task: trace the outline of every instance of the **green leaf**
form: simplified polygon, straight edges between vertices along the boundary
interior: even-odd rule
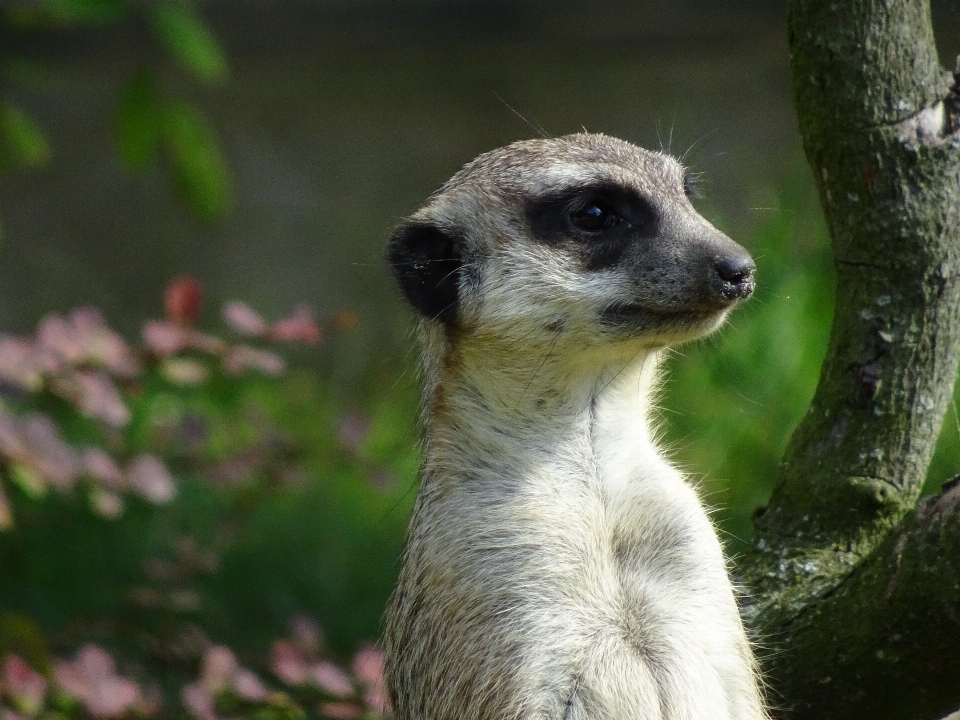
[[[119,99],[116,122],[117,141],[123,163],[129,170],[142,171],[149,167],[156,157],[160,147],[163,122],[163,109],[157,94],[155,78],[148,70],[136,73],[123,91]]]
[[[46,162],[51,154],[49,143],[41,130],[29,117],[18,108],[8,105],[0,105],[0,165],[15,165],[38,166]]]
[[[33,469],[19,463],[11,463],[10,468],[10,479],[23,490],[25,494],[34,499],[37,499],[45,495],[47,491],[47,484],[40,474]]]
[[[189,4],[176,0],[171,0],[154,6],[152,17],[154,29],[158,37],[184,69],[199,79],[206,82],[216,82],[224,80],[228,73],[227,60],[218,42],[202,19]]]
[[[130,6],[123,0],[48,0],[50,9],[56,18],[61,20],[83,22],[109,22],[117,20],[127,14]]]
[[[230,179],[217,138],[204,115],[194,106],[183,101],[172,101],[165,109],[163,116],[163,134],[164,146],[170,163],[176,187],[200,219],[210,221],[222,216],[229,205],[231,196]]]
[[[0,613],[0,658],[10,653],[18,655],[36,670],[45,674],[52,670],[50,654],[42,628],[32,618],[20,613],[8,611]]]

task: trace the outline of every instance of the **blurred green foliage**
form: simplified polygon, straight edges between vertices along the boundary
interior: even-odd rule
[[[0,7],[0,24],[10,33],[77,30],[97,26],[117,26],[133,31],[145,26],[155,45],[142,66],[134,72],[117,99],[114,124],[118,151],[124,166],[133,173],[143,173],[159,161],[167,166],[173,186],[199,221],[211,221],[222,217],[232,202],[231,178],[216,132],[198,105],[182,96],[192,83],[211,86],[224,82],[230,74],[226,55],[192,0],[155,0],[145,3],[134,0],[13,0]],[[25,112],[6,98],[0,98],[0,169],[41,165],[49,158],[54,144]],[[0,73],[7,88],[38,76],[22,58],[0,52]]]

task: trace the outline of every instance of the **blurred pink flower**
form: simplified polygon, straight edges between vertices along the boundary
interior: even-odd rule
[[[10,458],[18,458],[26,454],[27,450],[22,435],[22,431],[19,420],[13,415],[1,409],[0,410],[0,453]]]
[[[182,351],[189,345],[190,335],[189,331],[169,321],[149,321],[144,324],[141,334],[143,342],[150,351],[161,357]]]
[[[304,684],[307,679],[309,671],[309,664],[300,651],[291,641],[279,640],[274,643],[272,648],[270,668],[273,673],[284,682],[290,685],[297,686]]]
[[[102,368],[113,375],[124,378],[133,378],[139,373],[139,367],[133,352],[120,336],[108,328],[99,312],[92,308],[78,308],[73,310],[68,318],[53,314],[46,316],[38,325],[33,362],[46,374],[55,373],[67,367],[78,367],[86,364]]]
[[[0,379],[16,387],[29,392],[36,392],[42,387],[45,368],[33,343],[28,340],[3,335],[0,339]]]
[[[139,685],[117,675],[115,665],[111,657],[102,648],[88,643],[78,651],[73,661],[60,661],[55,664],[54,673],[58,684],[65,692],[81,701],[89,713],[96,718],[117,718],[138,706],[144,700]]]
[[[59,430],[55,423],[46,416],[39,414],[32,414],[22,421],[19,429],[22,454],[14,454],[13,459],[22,463],[38,473],[42,478],[62,490],[70,489],[82,471],[82,466],[79,454],[61,438]]]
[[[43,706],[47,691],[47,684],[46,680],[17,655],[9,654],[4,658],[2,672],[0,679],[0,688],[10,699],[17,710],[29,716],[35,716]]]
[[[112,379],[103,372],[92,370],[85,370],[63,375],[54,379],[53,388],[57,394],[76,404],[79,410],[86,416],[100,420],[113,427],[124,427],[131,419],[131,412],[124,401]]]
[[[141,454],[133,459],[126,469],[127,481],[131,489],[149,501],[159,504],[166,503],[173,499],[176,493],[176,487],[173,479],[167,468],[159,458],[150,454]]]
[[[320,705],[320,711],[323,716],[332,720],[350,720],[361,717],[363,713],[362,709],[357,704],[344,702],[327,702]]]
[[[221,354],[226,348],[226,342],[214,336],[181,326],[169,321],[149,321],[144,324],[141,334],[142,339],[147,349],[155,355],[163,357],[190,349],[212,354]]]
[[[215,710],[215,700],[213,694],[199,681],[186,685],[181,692],[181,699],[188,712],[200,720],[217,720],[217,716]]]
[[[216,646],[209,649],[204,656],[201,667],[200,683],[213,694],[219,693],[229,686],[235,673],[239,670],[239,665],[233,652],[224,646]]]
[[[382,651],[372,646],[367,646],[358,651],[354,657],[352,665],[353,671],[359,680],[369,686],[384,684],[384,656]]]
[[[321,332],[308,306],[302,304],[298,306],[292,315],[275,323],[268,333],[272,340],[300,342],[311,344],[315,343],[321,338]]]
[[[315,621],[307,615],[297,614],[290,622],[291,639],[298,649],[308,657],[313,658],[322,650],[323,639],[321,630]]]
[[[382,650],[369,646],[360,650],[355,656],[352,663],[354,675],[366,686],[364,697],[365,702],[372,708],[381,713],[390,712],[390,704],[384,676],[384,656]]]
[[[39,348],[54,355],[72,365],[77,365],[83,362],[85,355],[84,345],[74,325],[58,314],[51,314],[44,317],[40,322],[37,329],[36,338]]]
[[[139,365],[133,352],[124,340],[107,326],[99,312],[95,308],[81,307],[72,311],[70,317],[76,338],[81,344],[83,361],[102,367],[114,376],[129,379],[136,377],[139,373]]]
[[[270,698],[270,692],[257,675],[239,665],[233,652],[223,646],[215,646],[207,651],[203,658],[199,680],[184,687],[181,693],[182,701],[192,715],[201,720],[216,720],[216,698],[221,692],[229,691],[233,693],[241,700],[251,703],[264,703]]]
[[[348,675],[332,663],[328,661],[323,661],[314,665],[310,670],[310,680],[317,688],[334,697],[343,698],[350,696],[354,691],[353,685]]]
[[[241,334],[253,337],[265,335],[269,329],[268,323],[255,311],[248,304],[234,300],[226,303],[222,310],[222,316],[224,320],[232,329]]]
[[[28,491],[39,494],[45,491],[49,482],[62,491],[71,487],[81,472],[81,462],[78,454],[60,438],[58,427],[48,417],[38,414],[29,416],[24,420],[0,410],[0,455],[13,465],[15,475],[22,484],[26,483]]]
[[[109,454],[100,448],[89,446],[81,450],[83,472],[88,476],[98,481],[108,488],[116,490],[123,489],[124,481],[121,471],[116,462]]]
[[[337,437],[343,447],[347,450],[354,453],[358,452],[369,433],[371,423],[367,418],[356,413],[347,413],[340,419],[337,429]]]
[[[281,375],[285,370],[285,362],[280,356],[270,352],[256,349],[246,345],[238,345],[229,349],[223,357],[223,367],[230,374],[240,374],[248,370],[255,369],[269,375]]]
[[[182,327],[191,327],[199,317],[202,310],[202,288],[199,282],[193,277],[185,275],[176,278],[169,283],[165,292],[164,305],[167,318]]]
[[[263,702],[267,700],[269,696],[269,691],[257,675],[251,671],[244,668],[240,668],[235,673],[232,679],[232,689],[240,699],[249,702]]]

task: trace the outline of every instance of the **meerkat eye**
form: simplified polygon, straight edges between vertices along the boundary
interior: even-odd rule
[[[578,228],[587,232],[596,233],[618,226],[623,222],[623,218],[605,203],[598,200],[589,202],[572,212],[569,217],[572,223]]]

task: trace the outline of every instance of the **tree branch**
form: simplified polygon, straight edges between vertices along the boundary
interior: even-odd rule
[[[894,719],[939,718],[960,705],[960,690],[956,680],[960,673],[960,529],[960,483],[956,482],[940,495],[924,500],[846,579],[817,602],[807,604],[782,632],[789,637],[790,651],[770,657],[770,669],[776,680],[775,693],[781,694],[794,711],[790,716],[835,720],[851,718]]]
[[[847,3],[792,0],[789,7],[791,62],[799,125],[831,233],[837,277],[836,308],[831,338],[817,393],[785,452],[778,484],[767,508],[758,515],[753,550],[744,560],[744,576],[756,599],[748,614],[762,635],[789,647],[772,660],[771,677],[776,689],[782,682],[783,704],[800,710],[796,717],[862,717],[863,713],[842,714],[838,697],[826,692],[815,694],[794,673],[790,665],[823,678],[821,662],[805,665],[799,655],[816,647],[821,657],[841,659],[843,633],[828,635],[816,630],[842,617],[851,623],[850,632],[875,632],[880,621],[861,617],[855,588],[885,586],[882,558],[894,529],[898,538],[912,525],[899,525],[916,503],[950,398],[960,354],[960,135],[955,124],[958,93],[954,78],[938,65],[928,2],[917,0],[859,0]],[[850,667],[844,677],[864,679]],[[954,706],[960,702],[960,688],[953,691]],[[846,684],[847,695],[861,697]],[[933,717],[911,713],[901,717]]]

